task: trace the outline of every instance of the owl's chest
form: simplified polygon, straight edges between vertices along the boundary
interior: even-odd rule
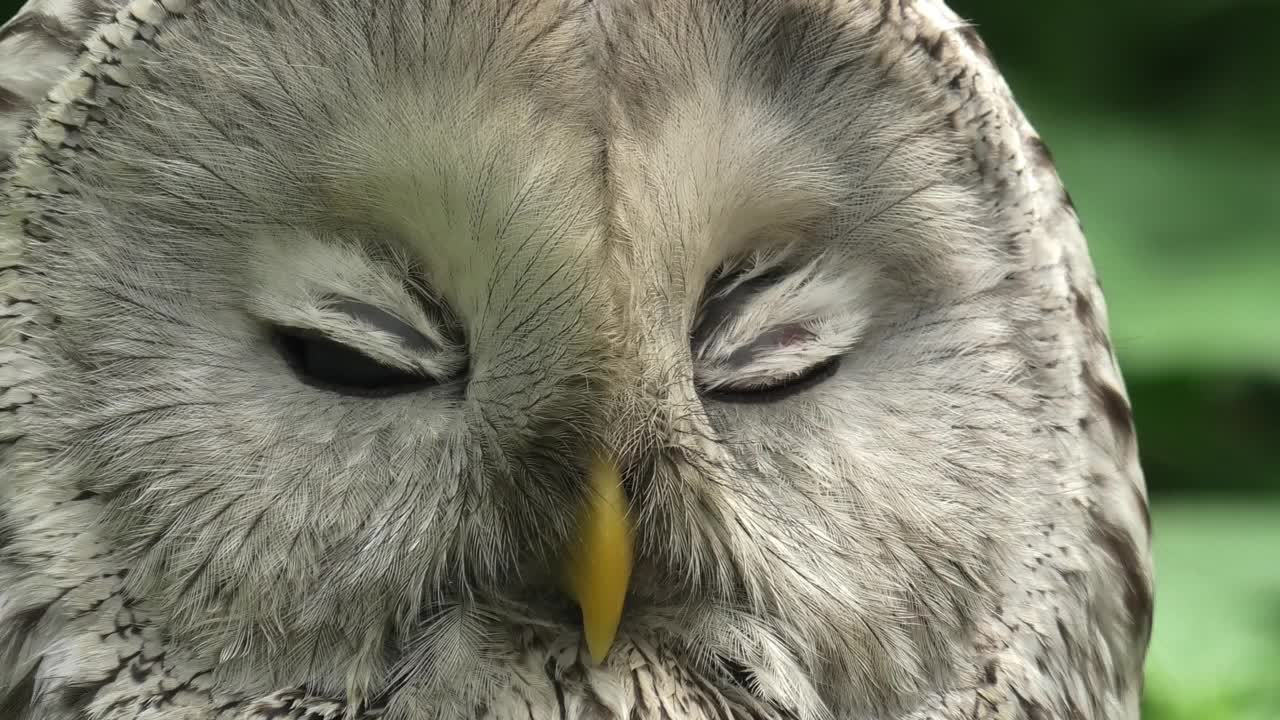
[[[456,693],[472,678],[457,678],[456,687],[440,687],[430,691],[406,685],[405,689],[366,709],[355,708],[342,699],[312,695],[301,689],[287,689],[256,698],[237,697],[221,689],[213,673],[182,667],[164,656],[126,658],[119,673],[77,710],[90,710],[98,720],[746,720],[782,720],[791,717],[777,709],[757,703],[744,692],[736,695],[719,690],[713,683],[692,674],[678,664],[668,664],[634,646],[626,646],[605,665],[557,664],[557,657],[525,658],[495,673],[484,697],[465,698]],[[55,718],[70,707],[48,708]]]

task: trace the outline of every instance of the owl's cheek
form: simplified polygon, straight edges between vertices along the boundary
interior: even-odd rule
[[[723,652],[749,666],[766,661],[762,656],[744,657],[731,638],[759,623],[768,626],[790,662],[805,664],[813,673],[888,688],[896,677],[940,677],[959,660],[977,621],[996,602],[998,581],[1018,559],[1011,551],[1030,530],[1016,509],[1035,505],[1023,490],[1028,469],[1045,465],[1034,444],[1020,440],[1033,430],[1015,425],[1009,407],[997,399],[945,393],[888,394],[886,380],[858,378],[856,361],[821,388],[774,405],[704,405],[703,426],[675,434],[637,469],[639,491],[632,496],[637,538],[636,570],[622,631],[677,614],[686,632],[700,643],[724,643]],[[862,657],[867,664],[858,668],[824,665],[829,657]],[[988,427],[1019,436],[1007,445],[993,444]],[[972,424],[953,421],[957,402],[964,402]],[[710,614],[699,621],[688,611],[694,606]]]

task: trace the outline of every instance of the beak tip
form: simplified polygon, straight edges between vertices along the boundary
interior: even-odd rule
[[[615,641],[622,614],[624,599],[622,592],[626,582],[600,583],[615,589],[608,595],[582,595],[581,609],[582,613],[582,634],[586,647],[593,661],[598,665],[604,662]]]
[[[613,643],[613,637],[603,637],[590,632],[585,633],[588,652],[594,664],[599,665],[603,664]]]

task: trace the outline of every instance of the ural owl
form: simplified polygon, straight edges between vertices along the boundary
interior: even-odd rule
[[[33,0],[0,31],[0,256],[0,716],[7,720],[526,719],[601,720],[1136,718],[1152,603],[1147,503],[1128,404],[1109,340],[1104,304],[1078,222],[1049,157],[972,29],[937,0]]]

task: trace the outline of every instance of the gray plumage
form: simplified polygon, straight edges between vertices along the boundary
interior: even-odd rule
[[[264,720],[268,718],[859,719],[1136,718],[1151,615],[1149,520],[1128,404],[1108,339],[1105,308],[1077,219],[1050,160],[973,31],[936,0],[594,0],[132,0],[33,0],[0,33],[0,162],[5,166],[0,275],[0,717],[21,720]],[[589,658],[557,573],[586,495],[585,462],[600,447],[621,458],[635,537],[635,567],[617,640],[602,665]],[[317,335],[426,382],[410,391],[365,397],[307,381],[281,342]]]

